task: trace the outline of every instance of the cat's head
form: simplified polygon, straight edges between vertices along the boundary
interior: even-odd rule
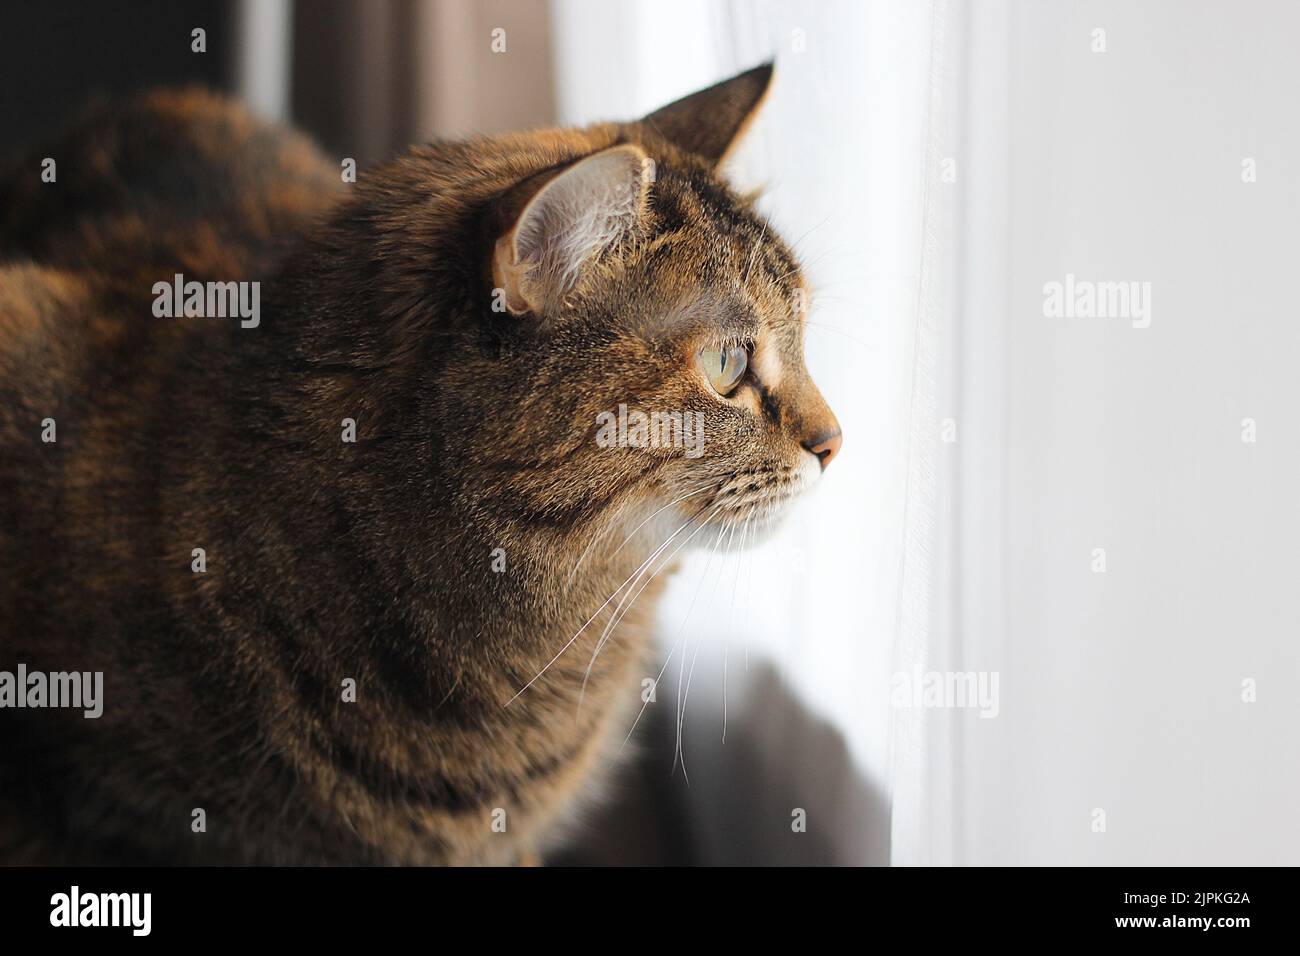
[[[721,180],[718,168],[752,118],[770,86],[771,66],[762,66],[669,105],[638,121],[418,148],[370,188],[365,223],[394,222],[371,243],[384,251],[377,282],[393,290],[424,282],[424,303],[409,295],[399,303],[403,326],[422,325],[430,303],[452,298],[453,270],[473,280],[454,319],[443,318],[434,338],[421,330],[419,374],[427,380],[413,400],[425,413],[402,417],[406,425],[436,434],[433,466],[479,514],[512,515],[530,527],[566,528],[628,505],[672,506],[679,515],[719,524],[771,525],[793,498],[814,484],[840,448],[840,426],[804,367],[803,338],[809,296],[797,260],[769,222]],[[449,260],[456,268],[433,274],[429,263]],[[427,194],[423,206],[398,179]],[[401,270],[411,279],[399,285],[392,273]]]

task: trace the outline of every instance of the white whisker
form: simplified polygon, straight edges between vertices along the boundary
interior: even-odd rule
[[[657,568],[638,584],[634,581],[616,607],[612,615],[595,647],[584,676],[579,698],[579,710],[585,697],[585,689],[588,683],[592,669],[601,650],[612,635],[614,629],[630,609],[645,588],[676,556],[708,523],[723,508],[719,504],[704,520],[697,529],[687,536]],[[669,542],[664,542],[650,560],[659,554]]]
[[[750,524],[756,505],[751,507],[745,519],[741,534],[741,544],[736,564],[736,571],[733,583],[732,612],[734,616],[736,600],[742,565],[744,561],[745,541],[750,528]],[[728,715],[728,679],[729,657],[729,630],[724,635],[723,678],[723,704],[722,743],[725,744],[726,738]]]
[[[689,786],[689,777],[685,774],[684,752],[682,748],[682,725],[681,721],[682,709],[682,678],[684,674],[686,651],[685,645],[679,664],[679,676],[677,700],[676,741],[672,770],[676,769],[680,757],[682,763],[684,776]],[[725,524],[720,527],[718,535],[710,552],[708,564],[706,568],[706,574],[702,575],[700,584],[702,586],[707,577],[707,571],[712,569],[712,561],[717,552],[727,528]],[[689,644],[689,638],[685,630],[686,618],[684,618],[682,636]],[[699,587],[696,594],[698,598]]]
[[[652,519],[674,505],[706,490],[715,485],[714,481],[709,481],[698,488],[669,502],[658,509],[638,524],[636,528],[607,556],[611,558],[615,555]],[[574,576],[597,541],[611,530],[617,523],[617,514],[603,530],[597,533],[588,544],[566,579],[566,588],[572,581]]]
[[[746,265],[743,275],[742,284],[749,283],[748,282],[753,265],[761,248],[769,225],[765,218],[759,239],[754,245]]]
[[[690,603],[679,627],[678,634],[672,647],[655,679],[656,689],[677,649],[685,636],[685,627],[690,617],[711,566],[716,549],[716,541],[714,546],[711,550]],[[628,743],[648,705],[648,699],[643,704],[626,737],[620,750]],[[726,525],[720,528],[718,536],[719,542]]]
[[[705,509],[701,510],[689,518],[673,532],[665,542],[626,580],[601,604],[593,614],[535,676],[509,699],[504,706],[508,706],[535,683],[568,649],[619,593],[625,587],[636,578],[661,550],[696,519]]]

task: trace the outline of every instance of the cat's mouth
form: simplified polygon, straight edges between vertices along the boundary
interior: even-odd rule
[[[744,546],[758,542],[778,527],[796,501],[817,482],[821,471],[815,459],[810,457],[795,468],[767,468],[737,473],[721,481],[712,495],[695,510],[695,520],[699,523],[715,526],[735,534],[738,544]]]

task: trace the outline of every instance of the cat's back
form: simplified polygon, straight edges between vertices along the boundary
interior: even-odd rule
[[[61,389],[88,385],[87,366],[114,366],[119,380],[152,370],[188,332],[181,323],[153,315],[156,282],[172,283],[177,274],[199,282],[257,280],[273,274],[283,256],[333,204],[343,186],[333,167],[306,137],[257,118],[238,103],[199,89],[143,92],[119,102],[93,104],[58,137],[9,162],[0,176],[0,388],[10,409],[49,408]]]
[[[77,273],[39,266],[32,263],[0,264],[0,483],[10,500],[16,497],[21,477],[30,481],[44,473],[43,458],[33,453],[41,432],[41,422],[67,403],[74,389],[66,378],[79,364],[70,353],[91,336],[92,325],[82,320],[94,307],[94,295]],[[75,335],[59,335],[72,324],[79,327]]]
[[[283,254],[330,208],[343,186],[334,166],[302,135],[256,118],[238,103],[199,89],[154,91],[90,106],[59,136],[8,162],[0,176],[0,447],[12,465],[43,418],[86,402],[102,406],[108,396],[91,394],[97,385],[120,389],[144,377],[159,376],[183,349],[185,338],[203,334],[202,327],[153,314],[154,286],[182,274],[187,282],[261,280],[275,271]]]
[[[257,118],[238,103],[201,89],[153,91],[90,106],[59,136],[10,159],[0,180],[0,259],[25,259],[76,270],[102,270],[120,277],[165,278],[169,269],[200,279],[240,279],[265,274],[281,252],[343,191],[339,172],[305,136]]]
[[[151,92],[89,107],[64,133],[4,165],[0,180],[0,548],[10,585],[0,584],[0,618],[11,613],[21,571],[39,574],[41,561],[57,561],[55,543],[95,532],[88,522],[106,508],[104,495],[116,495],[124,502],[149,500],[148,469],[131,456],[162,405],[172,417],[186,416],[165,392],[179,365],[204,353],[207,340],[221,333],[220,324],[155,316],[153,286],[180,273],[188,280],[225,282],[260,279],[274,273],[282,256],[333,203],[343,187],[335,168],[304,136],[258,119],[230,100],[199,90]],[[79,496],[88,502],[85,527],[69,518]]]

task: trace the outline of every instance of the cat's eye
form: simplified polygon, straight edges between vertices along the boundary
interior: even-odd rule
[[[734,390],[747,369],[748,363],[748,350],[743,346],[734,345],[720,348],[703,348],[698,355],[699,363],[713,388],[720,394],[726,396]]]

